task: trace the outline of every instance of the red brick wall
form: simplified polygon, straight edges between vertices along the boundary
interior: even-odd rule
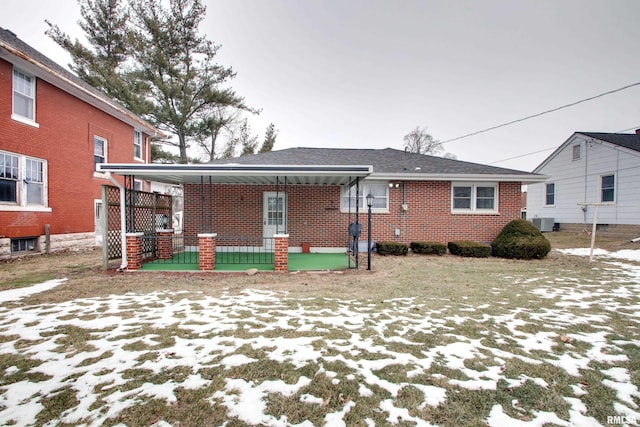
[[[112,184],[109,180],[94,177],[93,151],[94,147],[93,136],[97,135],[108,139],[108,162],[133,163],[133,128],[40,79],[36,79],[36,120],[38,128],[12,120],[12,81],[13,65],[0,59],[0,150],[48,160],[48,204],[53,212],[10,212],[0,210],[0,237],[30,237],[44,234],[44,224],[51,224],[51,234],[94,232],[94,199],[100,199],[102,184]]]
[[[372,217],[372,236],[374,240],[395,240],[406,243],[419,240],[446,242],[454,240],[472,240],[490,243],[507,223],[520,217],[520,196],[521,186],[519,182],[500,183],[499,188],[499,215],[475,214],[451,214],[451,182],[430,181],[425,182],[408,182],[406,187],[408,212],[402,213],[403,187],[390,189],[390,213],[374,213]],[[185,233],[192,236],[200,232],[217,232],[219,237],[230,236],[262,236],[263,223],[262,216],[264,191],[276,191],[275,186],[245,185],[205,185],[202,192],[199,184],[185,185],[185,202],[184,219]],[[340,213],[340,187],[289,185],[287,189],[289,246],[299,247],[304,242],[309,242],[314,247],[344,247],[348,239],[348,225],[355,220],[355,214]],[[363,225],[363,240],[367,235],[367,210],[360,211],[360,221]],[[203,192],[205,200],[205,227],[201,229],[201,196]],[[208,206],[213,206],[211,223]],[[396,229],[400,229],[400,235],[397,239],[394,234]]]

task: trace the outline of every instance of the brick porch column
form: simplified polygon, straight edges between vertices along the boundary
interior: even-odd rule
[[[214,270],[216,266],[216,244],[215,239],[218,233],[202,233],[198,234],[199,254],[199,270],[203,271],[207,271]]]
[[[157,238],[157,242],[158,258],[162,260],[170,260],[173,256],[173,241],[174,229],[157,229],[156,232]]]
[[[274,234],[275,262],[275,271],[288,271],[288,242],[289,234]]]
[[[136,232],[132,233],[126,233],[127,259],[127,270],[138,270],[142,267],[143,251],[143,239],[144,233],[140,232]]]

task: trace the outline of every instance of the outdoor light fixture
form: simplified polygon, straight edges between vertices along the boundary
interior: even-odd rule
[[[370,193],[366,196],[367,207],[368,205],[369,209],[371,209],[373,205],[375,197]]]
[[[368,225],[367,229],[368,233],[367,248],[367,270],[371,270],[371,246],[372,224],[372,208],[375,198],[371,192],[366,196],[366,201],[368,208]]]

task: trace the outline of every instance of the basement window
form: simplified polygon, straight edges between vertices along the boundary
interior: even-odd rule
[[[12,254],[16,254],[36,251],[37,247],[37,237],[29,237],[27,238],[17,238],[11,239],[11,250]]]

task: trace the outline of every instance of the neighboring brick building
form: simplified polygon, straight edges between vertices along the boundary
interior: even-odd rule
[[[537,174],[390,149],[348,149],[292,148],[196,165],[102,165],[107,170],[123,175],[132,175],[184,185],[184,239],[194,238],[199,233],[216,233],[219,241],[232,241],[238,237],[269,238],[276,234],[288,235],[289,251],[300,251],[308,243],[312,252],[344,251],[349,239],[349,224],[355,221],[356,204],[358,208],[363,240],[367,235],[367,215],[366,194],[375,196],[372,211],[372,240],[391,240],[400,242],[470,240],[490,243],[508,222],[521,217],[521,189],[523,184],[543,181],[545,177]],[[359,198],[355,196],[355,181],[358,180]]]
[[[11,31],[0,28],[0,259],[19,253],[95,245],[99,240],[96,233],[101,209],[101,187],[105,184],[112,184],[107,175],[96,171],[96,163],[121,162],[147,163],[150,158],[150,135],[159,134],[156,129],[17,38]],[[141,189],[149,189],[149,182],[139,181],[135,184]],[[49,232],[49,241],[45,236]]]

